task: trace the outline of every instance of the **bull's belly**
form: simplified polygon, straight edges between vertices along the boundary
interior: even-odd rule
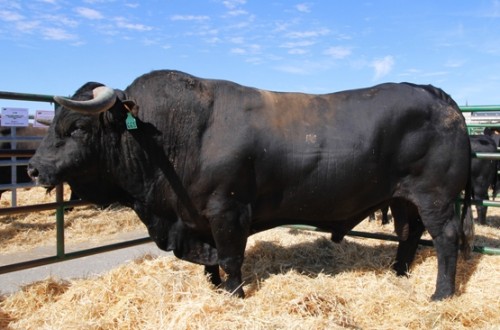
[[[382,205],[387,203],[391,198],[389,190],[385,189],[372,190],[361,187],[356,191],[346,190],[336,193],[328,190],[305,193],[291,192],[286,190],[281,193],[268,194],[261,196],[252,206],[252,214],[255,222],[266,221],[270,221],[280,219],[284,222],[309,224],[317,224],[321,222],[344,221],[352,219],[364,218]]]

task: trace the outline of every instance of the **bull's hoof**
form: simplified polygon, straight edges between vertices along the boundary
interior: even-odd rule
[[[244,298],[245,294],[243,288],[243,284],[241,280],[242,279],[237,279],[229,277],[228,276],[227,280],[222,283],[219,287],[230,294],[230,295],[235,296],[240,298]]]
[[[409,277],[409,272],[408,267],[406,263],[402,263],[396,262],[392,267],[394,271],[395,271],[397,276],[404,276]]]
[[[449,298],[453,296],[455,291],[455,286],[451,283],[439,283],[439,280],[436,285],[436,289],[434,293],[431,297],[432,302],[433,301],[440,301]]]
[[[234,296],[240,298],[245,298],[245,294],[244,291],[241,286],[239,286],[236,288],[232,288],[227,285],[227,283],[223,283],[221,286],[222,288],[232,296]]]
[[[332,232],[331,236],[331,240],[336,243],[340,243],[343,239],[345,235],[344,234],[340,234],[338,233]]]
[[[220,286],[222,283],[222,281],[220,277],[210,277],[209,279],[211,284],[215,286],[216,287]]]
[[[240,288],[238,289],[237,290],[232,292],[232,295],[242,299],[245,298],[245,294],[243,290],[243,289]]]
[[[453,292],[449,293],[450,292],[440,292],[436,291],[431,297],[431,301],[441,301],[445,299],[449,298],[453,296]]]

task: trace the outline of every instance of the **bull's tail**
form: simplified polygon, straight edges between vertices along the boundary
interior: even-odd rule
[[[473,196],[470,168],[471,156],[469,159],[469,166],[468,177],[465,189],[459,227],[460,229],[460,249],[464,258],[467,259],[470,255],[473,248],[474,234],[474,223],[472,213],[472,208],[471,208]],[[469,145],[469,155],[471,152],[469,143]]]

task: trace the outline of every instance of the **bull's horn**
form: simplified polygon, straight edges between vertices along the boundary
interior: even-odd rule
[[[85,101],[78,101],[63,97],[59,96],[54,96],[54,100],[59,104],[71,110],[87,114],[97,114],[106,111],[112,107],[116,100],[115,92],[112,88],[105,86],[101,86],[93,89],[93,99]]]
[[[52,121],[52,119],[46,119],[38,118],[37,117],[36,122],[42,125],[49,126],[51,125]]]

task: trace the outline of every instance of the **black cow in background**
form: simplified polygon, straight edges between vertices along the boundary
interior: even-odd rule
[[[500,146],[500,128],[492,127],[487,127],[485,128],[484,129],[483,134],[489,136],[494,140],[497,147]]]
[[[473,158],[471,162],[471,171],[473,191],[475,199],[489,200],[488,193],[489,188],[492,188],[494,197],[496,194],[498,165],[498,161],[494,160]],[[497,144],[492,137],[485,135],[470,135],[471,149],[473,153],[481,152],[488,153],[493,153],[497,151]],[[477,219],[480,224],[486,224],[486,220],[487,206],[476,205],[477,215]]]
[[[483,134],[491,137],[495,142],[498,151],[498,147],[500,147],[500,128],[495,127],[489,128],[491,127],[486,127],[484,130]],[[498,174],[496,176],[496,182],[495,186],[500,188],[500,175],[499,177]],[[500,161],[496,161],[497,165],[497,172],[500,171]],[[495,199],[496,195],[492,198]]]

